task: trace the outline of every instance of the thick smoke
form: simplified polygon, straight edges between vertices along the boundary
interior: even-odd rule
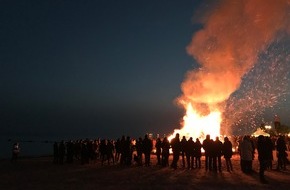
[[[203,28],[194,34],[191,42],[187,47],[187,52],[200,64],[200,68],[188,72],[181,87],[184,94],[178,99],[182,102],[190,102],[198,110],[202,113],[206,112],[226,101],[230,96],[234,92],[240,87],[243,76],[251,70],[258,61],[261,54],[266,51],[269,47],[279,36],[284,35],[289,31],[289,8],[290,4],[288,0],[221,0],[215,7],[203,20]]]

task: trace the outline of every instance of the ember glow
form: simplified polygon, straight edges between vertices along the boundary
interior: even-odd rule
[[[288,0],[281,0],[277,1],[269,0],[247,0],[243,1],[221,0],[215,7],[202,17],[200,22],[203,27],[193,35],[191,42],[186,49],[188,54],[192,56],[198,63],[199,67],[192,70],[187,73],[181,87],[183,94],[179,97],[177,102],[181,104],[186,111],[182,124],[182,128],[175,131],[169,138],[173,138],[177,132],[182,136],[204,139],[205,135],[210,134],[212,139],[221,134],[221,124],[226,113],[225,112],[229,110],[226,106],[232,95],[243,85],[248,73],[257,65],[262,65],[260,56],[268,52],[272,52],[270,46],[274,43],[289,37],[289,15],[290,5]],[[263,81],[264,85],[268,90],[275,86],[280,86],[282,84]],[[276,97],[280,97],[281,92],[275,91],[271,96]],[[265,97],[261,96],[253,100],[264,102]],[[271,104],[264,104],[260,107],[260,110],[266,109]],[[227,120],[227,127],[231,127],[234,124]],[[268,76],[256,75],[257,80]],[[248,108],[240,111],[243,114],[248,112]],[[221,135],[229,135],[231,130],[227,129],[227,134]],[[255,87],[248,87],[255,89],[247,91],[256,91]],[[235,108],[231,114],[235,116]],[[250,97],[241,97],[247,100]],[[265,70],[270,69],[265,66]],[[284,65],[288,65],[287,61]]]

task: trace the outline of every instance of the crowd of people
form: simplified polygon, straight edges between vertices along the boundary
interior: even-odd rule
[[[171,167],[176,170],[179,167],[190,169],[201,169],[201,158],[204,154],[204,167],[206,171],[222,172],[222,157],[224,157],[227,171],[231,172],[234,170],[231,159],[233,155],[233,145],[228,137],[224,137],[223,142],[217,137],[213,140],[208,134],[202,142],[197,138],[194,141],[192,137],[188,139],[184,136],[181,139],[178,133],[170,142],[167,137],[162,138],[157,138],[155,142],[146,135],[142,138],[140,137],[136,140],[123,136],[115,141],[106,139],[88,140],[90,139],[54,143],[54,163],[60,164],[64,164],[64,162],[71,163],[75,160],[83,164],[95,163],[99,160],[103,166],[105,161],[108,165],[113,164],[117,164],[128,166],[135,164],[139,166],[150,166],[152,156],[156,157],[157,165],[164,167]],[[247,174],[251,174],[253,170],[252,165],[255,155],[255,150],[257,150],[259,163],[260,163],[259,172],[261,181],[265,183],[264,172],[267,168],[272,169],[273,155],[273,150],[277,150],[277,165],[276,170],[285,170],[288,163],[287,154],[287,146],[286,139],[283,135],[276,138],[261,136],[254,138],[247,135],[237,140],[238,146],[238,152],[240,156],[240,164],[242,172]],[[173,158],[171,163],[169,163],[169,157],[172,153]],[[181,158],[180,166],[177,166]]]

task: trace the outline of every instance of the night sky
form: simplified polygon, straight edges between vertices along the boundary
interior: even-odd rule
[[[197,62],[186,52],[186,48],[190,42],[193,34],[202,27],[193,17],[202,10],[209,5],[202,4],[203,0],[184,0],[180,1],[162,0],[148,0],[144,1],[128,0],[102,0],[90,1],[46,0],[36,1],[14,0],[2,0],[0,4],[0,115],[1,135],[36,136],[74,136],[119,137],[124,134],[136,137],[149,133],[170,134],[176,128],[180,128],[180,122],[185,111],[175,104],[175,99],[182,94],[180,87],[187,71],[198,67]],[[279,107],[280,112],[284,114],[284,120],[289,118],[285,111]],[[272,118],[272,107],[267,117]],[[288,104],[284,96],[283,106]]]
[[[0,115],[1,135],[63,135],[73,136],[82,135],[115,137],[123,134],[137,136],[150,132],[155,133],[171,133],[174,128],[179,128],[179,123],[183,113],[182,109],[175,105],[174,100],[181,94],[180,87],[186,71],[197,65],[193,59],[187,55],[185,48],[189,42],[193,33],[200,27],[193,23],[193,15],[199,5],[199,1],[186,0],[182,1],[155,0],[145,1],[124,0],[126,1],[110,0],[84,1],[12,1],[1,1],[0,10],[0,42],[0,78],[1,84]]]

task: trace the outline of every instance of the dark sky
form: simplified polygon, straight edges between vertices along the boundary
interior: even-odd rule
[[[12,1],[8,0],[0,2],[0,86],[1,99],[0,122],[2,135],[82,135],[115,137],[123,134],[135,136],[143,135],[147,132],[160,133],[171,133],[174,128],[179,128],[179,122],[183,114],[181,109],[174,104],[174,99],[180,95],[180,85],[184,78],[186,71],[196,66],[195,62],[186,52],[185,48],[189,43],[193,33],[200,27],[192,22],[192,18],[201,1],[184,0],[180,1],[156,0],[137,1],[133,0],[59,1],[26,1],[20,0]]]
[[[124,134],[136,137],[149,133],[169,134],[176,128],[180,128],[180,122],[184,114],[182,109],[175,104],[174,100],[182,94],[180,86],[187,71],[198,67],[197,62],[187,54],[186,49],[194,33],[200,29],[201,25],[195,22],[194,15],[203,11],[208,5],[201,0],[139,0],[97,0],[93,1],[85,0],[81,1],[73,0],[43,0],[39,1],[11,0],[1,0],[0,6],[0,117],[1,135],[11,136],[108,137],[119,137]],[[253,120],[260,122],[256,117],[240,116],[246,113],[251,116],[254,112],[267,110],[258,116],[271,122],[274,114],[279,114],[284,124],[289,124],[290,103],[288,90],[283,90],[284,96],[280,96],[279,75],[288,69],[289,57],[290,47],[288,41],[276,42],[263,54],[258,58],[261,66],[257,65],[253,72],[244,78],[240,89],[229,99],[228,120],[234,119],[233,123],[237,121],[246,122]],[[278,107],[266,103],[276,97],[282,97],[282,101],[278,100]],[[286,72],[282,87],[286,87],[290,77]],[[268,67],[274,67],[273,73],[267,74]],[[245,105],[250,104],[247,99],[251,99],[251,112]],[[275,68],[279,71],[275,76]],[[260,97],[259,101],[255,100]]]

